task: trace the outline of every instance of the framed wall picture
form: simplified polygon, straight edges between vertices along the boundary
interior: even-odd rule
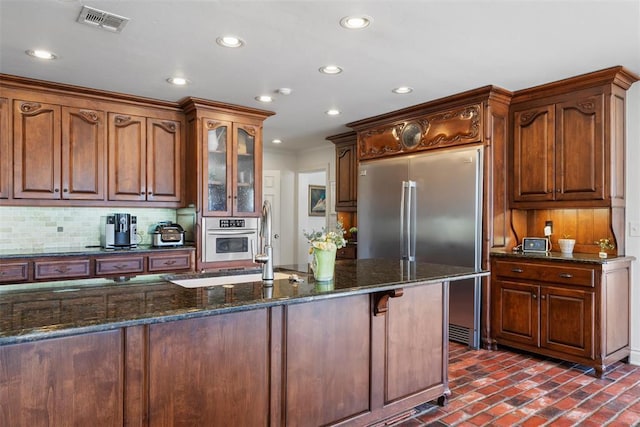
[[[308,198],[309,202],[308,207],[308,216],[325,216],[326,212],[326,186],[309,185],[309,193]]]

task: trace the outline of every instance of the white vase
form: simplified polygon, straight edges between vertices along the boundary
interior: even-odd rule
[[[564,254],[572,254],[575,243],[575,239],[568,239],[562,238],[557,240],[560,247],[561,252]]]
[[[602,258],[607,258],[608,256],[607,252],[601,251],[599,253],[599,257]]]

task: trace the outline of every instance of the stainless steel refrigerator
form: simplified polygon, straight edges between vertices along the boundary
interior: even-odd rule
[[[481,261],[482,201],[482,148],[476,147],[404,156],[378,160],[362,161],[359,168],[358,187],[358,258],[385,258],[474,267],[479,268]],[[480,337],[480,279],[452,282],[450,289],[450,312],[449,338],[478,349]]]

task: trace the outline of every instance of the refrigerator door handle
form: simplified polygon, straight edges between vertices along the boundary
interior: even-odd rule
[[[414,230],[415,224],[413,224],[414,213],[415,207],[412,203],[413,196],[416,192],[416,181],[407,181],[407,206],[405,216],[406,214],[407,228],[406,226],[407,238],[407,259],[410,261],[415,261],[415,247],[416,231]]]
[[[401,253],[403,260],[414,261],[415,259],[412,248],[412,232],[414,234],[412,220],[412,188],[415,188],[416,183],[413,181],[403,181],[402,184],[401,195],[400,218]]]

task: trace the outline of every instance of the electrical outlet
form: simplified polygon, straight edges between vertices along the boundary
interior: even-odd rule
[[[553,222],[549,220],[545,222],[544,233],[545,236],[548,237],[552,235],[553,233]]]

